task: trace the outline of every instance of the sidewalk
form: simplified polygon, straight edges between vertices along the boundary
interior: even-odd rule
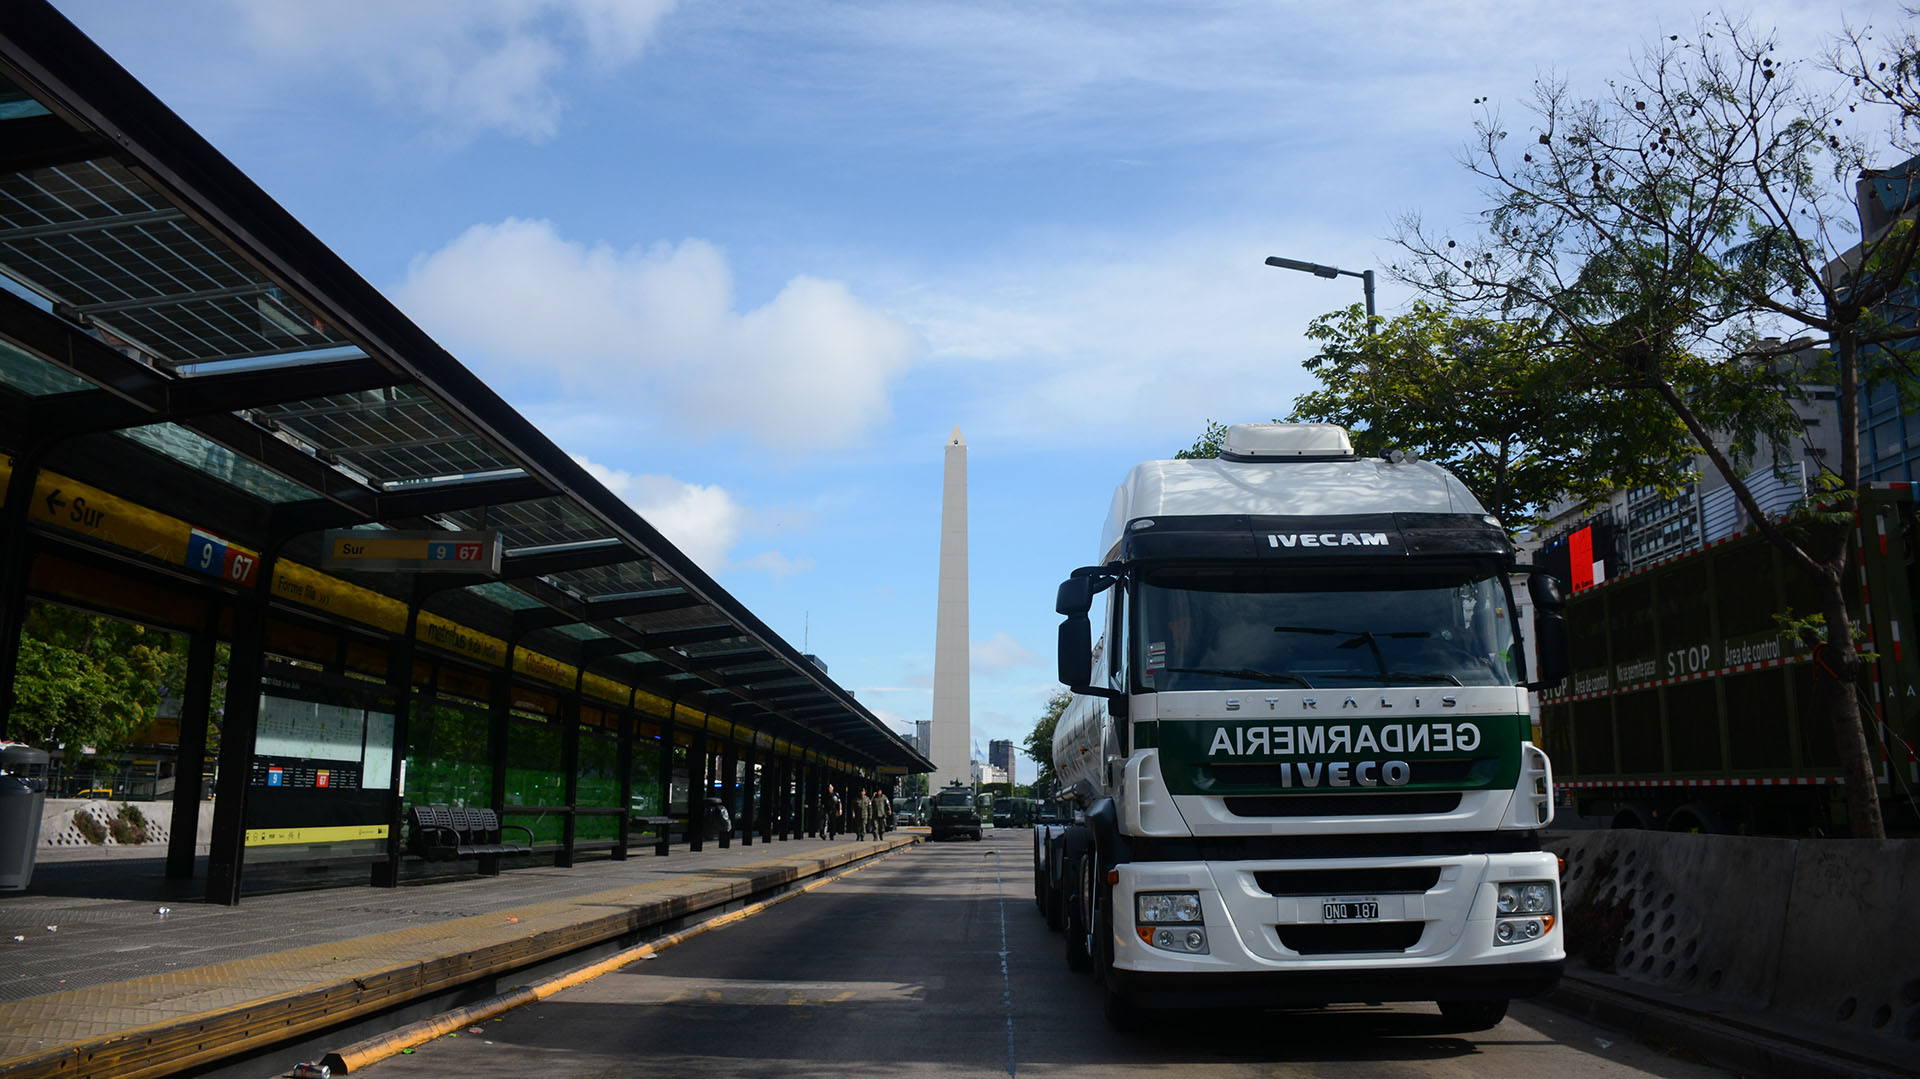
[[[790,840],[690,853],[680,846],[664,859],[645,851],[625,861],[508,869],[500,875],[385,888],[351,886],[247,897],[237,908],[208,905],[199,898],[204,881],[167,881],[163,860],[137,849],[91,858],[56,857],[38,864],[29,890],[0,896],[0,948],[11,961],[0,976],[0,1073],[10,1077],[111,1075],[117,1079],[169,1075],[607,942],[645,938],[704,911],[716,912],[799,881],[916,842],[913,833],[894,832],[881,841]]]

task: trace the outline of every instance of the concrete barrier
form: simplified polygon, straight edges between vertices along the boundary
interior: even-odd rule
[[[1578,833],[1548,842],[1568,863],[1563,888],[1570,959],[1703,1008],[1736,1011],[1837,1041],[1920,1056],[1920,842],[1776,839],[1621,830]]]

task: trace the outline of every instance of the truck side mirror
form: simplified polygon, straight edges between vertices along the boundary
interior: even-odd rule
[[[1570,672],[1570,656],[1569,637],[1564,616],[1560,611],[1537,607],[1534,616],[1534,653],[1536,669],[1533,673],[1535,679],[1529,686],[1537,690],[1551,689],[1559,685]]]
[[[1056,612],[1065,616],[1085,615],[1089,612],[1095,591],[1093,578],[1084,576],[1074,576],[1065,581],[1059,586],[1056,597]]]
[[[1090,622],[1084,606],[1076,613],[1072,613],[1060,624],[1058,632],[1058,680],[1076,692],[1085,692],[1091,681],[1091,654],[1092,646]],[[1064,597],[1067,586],[1078,582],[1070,581],[1061,588]]]
[[[1558,578],[1548,573],[1537,571],[1529,574],[1528,587],[1531,601],[1538,610],[1557,614],[1563,610],[1566,604],[1566,594],[1564,586]]]

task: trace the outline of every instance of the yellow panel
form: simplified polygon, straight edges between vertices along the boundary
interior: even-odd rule
[[[251,846],[261,846],[336,842],[362,840],[386,839],[390,827],[382,824],[288,828],[248,829],[245,834],[245,844]]]

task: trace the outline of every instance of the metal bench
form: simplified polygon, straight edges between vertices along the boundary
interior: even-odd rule
[[[435,806],[414,806],[409,810],[410,826],[408,852],[429,861],[523,853],[532,851],[533,837],[531,829],[520,825],[503,825],[494,809]],[[506,841],[503,834],[507,829],[525,833],[525,843]]]

